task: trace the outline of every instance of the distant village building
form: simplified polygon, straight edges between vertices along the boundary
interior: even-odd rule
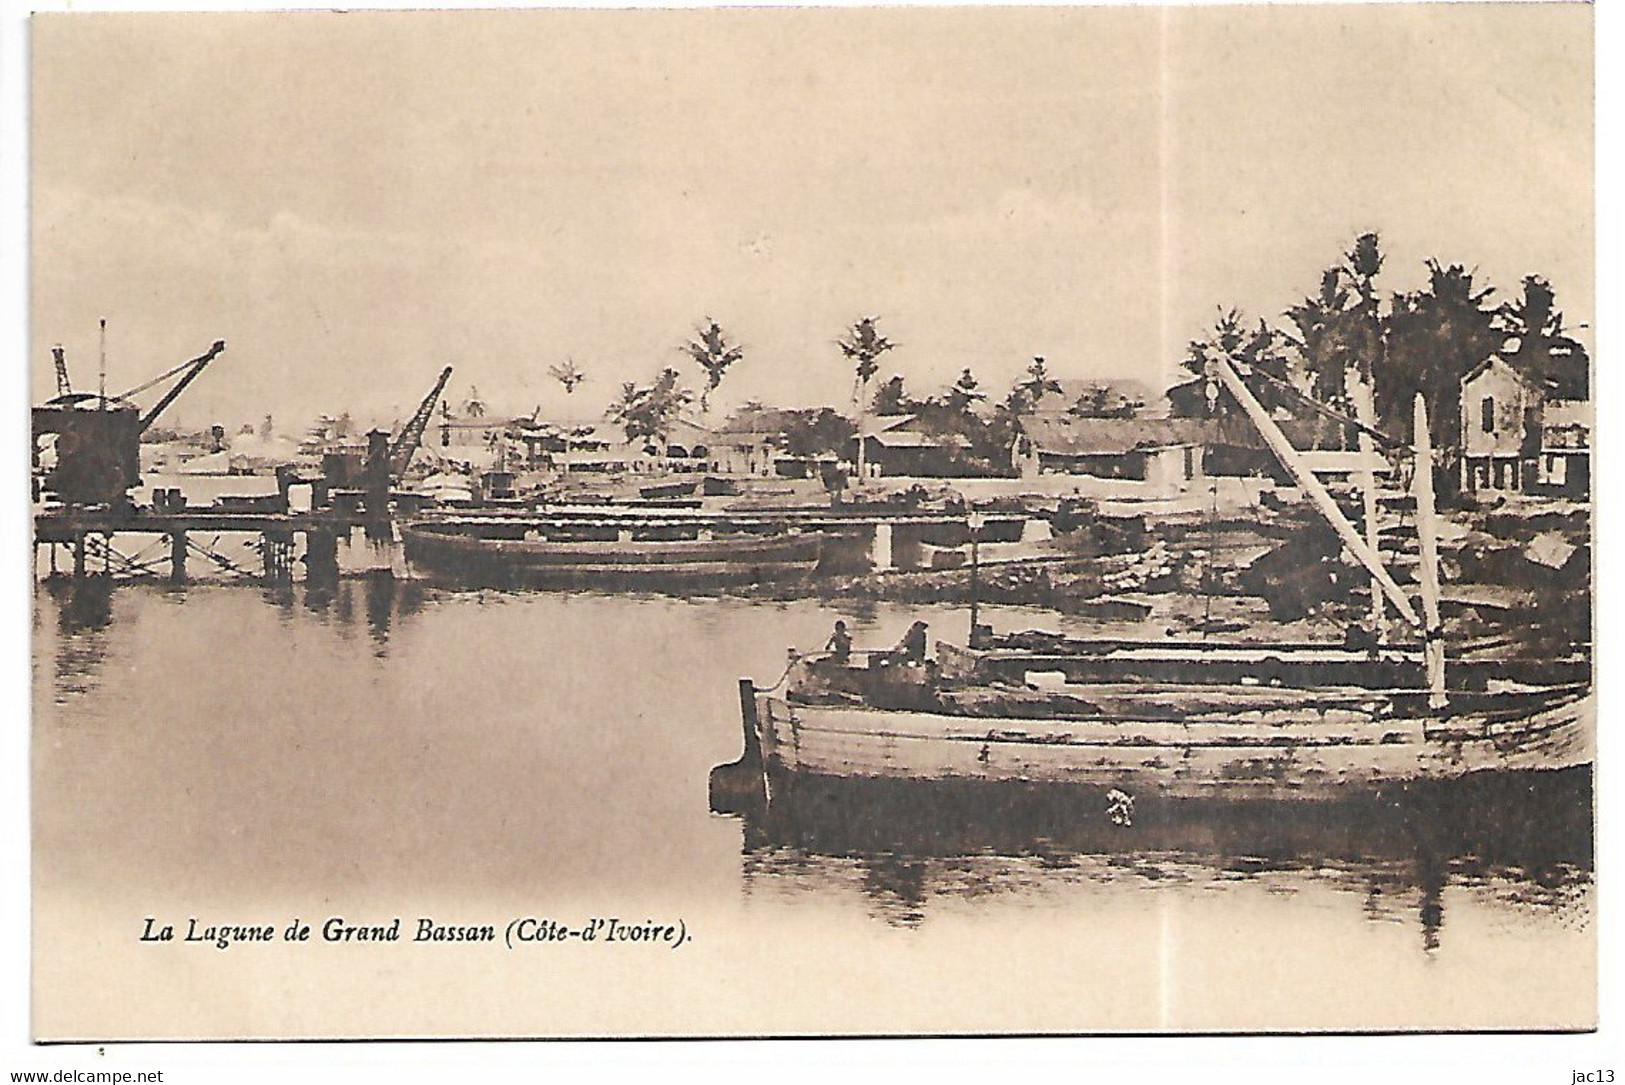
[[[1201,422],[1202,466],[1207,477],[1269,478],[1286,485],[1292,478],[1265,441],[1258,428],[1229,394],[1200,376],[1169,388],[1162,397],[1173,420]],[[1315,473],[1323,478],[1350,477],[1369,465],[1380,474],[1387,471],[1380,456],[1368,464],[1358,450],[1357,430],[1335,419],[1303,409],[1277,407],[1269,412],[1273,422]]]
[[[497,417],[465,416],[442,417],[432,426],[438,433],[438,446],[443,449],[487,448],[493,445],[509,426],[507,419]]]
[[[665,469],[685,472],[710,470],[714,467],[712,463],[714,432],[687,419],[676,419],[661,440],[649,442],[645,446],[646,453],[652,450],[657,457],[664,460]]]
[[[1463,375],[1460,395],[1462,488],[1467,492],[1488,491],[1521,492],[1573,497],[1587,497],[1590,487],[1590,405],[1586,378],[1575,375],[1554,375],[1543,379],[1519,371],[1506,359],[1497,354]]]
[[[726,474],[765,477],[780,475],[779,463],[786,457],[783,451],[787,431],[796,419],[796,412],[786,409],[754,406],[740,407],[712,434],[711,449],[718,471]]]
[[[608,423],[600,421],[527,421],[516,427],[515,440],[523,449],[523,463],[527,468],[566,467],[578,471],[603,471],[624,468],[624,457],[614,453],[617,446],[624,443],[624,436]]]
[[[916,415],[869,416],[864,419],[862,429],[866,467],[872,477],[921,477],[925,478],[962,477],[978,473],[968,461],[969,440],[960,434],[927,432],[919,423]],[[856,462],[856,437],[847,450],[848,461]]]
[[[522,419],[512,424],[507,440],[523,451],[523,465],[533,468],[551,467],[581,473],[687,473],[714,470],[711,431],[687,420],[676,420],[662,440],[629,442],[622,428],[608,421],[541,421]]]
[[[1203,460],[1205,427],[1199,419],[1163,419],[1128,417],[1088,417],[1065,412],[1044,412],[1023,419],[1013,452],[1013,465],[1020,476],[1030,478],[1042,474],[1072,474],[1144,483],[1148,489],[1166,495],[1188,489],[1194,480],[1204,477]]]

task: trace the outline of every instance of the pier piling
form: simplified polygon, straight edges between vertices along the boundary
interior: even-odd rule
[[[170,551],[170,581],[177,584],[187,582],[187,559],[188,545],[187,532],[178,530],[169,533]]]
[[[312,528],[306,531],[306,575],[309,582],[327,585],[337,582],[339,575],[337,534],[330,530]]]

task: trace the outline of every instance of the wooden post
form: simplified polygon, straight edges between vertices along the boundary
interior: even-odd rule
[[[1445,688],[1445,657],[1440,611],[1437,522],[1435,509],[1432,448],[1425,402],[1419,392],[1415,397],[1413,419],[1415,440],[1414,489],[1420,550],[1419,577],[1425,621],[1424,634],[1424,656],[1430,693],[1429,705],[1436,710],[1447,703]]]
[[[878,571],[891,569],[894,565],[893,527],[890,523],[879,522],[874,525],[874,538],[871,555],[873,569]]]
[[[75,533],[74,542],[74,553],[73,574],[74,580],[82,580],[86,575],[86,553],[87,533],[81,530]]]
[[[741,678],[738,683],[743,733],[743,760],[747,763],[764,769],[759,734],[759,724],[755,696],[756,692],[753,680],[748,678]]]
[[[1360,465],[1357,482],[1362,492],[1366,542],[1373,552],[1380,553],[1379,542],[1375,462],[1375,444],[1369,432],[1362,430],[1358,434]],[[1375,418],[1371,386],[1357,373],[1348,384],[1355,410],[1355,416],[1362,425],[1371,426]],[[1371,612],[1372,628],[1376,643],[1383,644],[1387,641],[1382,586],[1373,576],[1371,584],[1372,600]]]
[[[1343,514],[1323,485],[1303,463],[1297,451],[1246,386],[1228,359],[1220,358],[1213,363],[1214,372],[1246,412],[1272,452],[1332,526],[1344,544],[1367,569],[1407,622],[1419,628],[1422,623],[1409,599],[1394,581],[1382,563],[1379,555],[1369,547]]]
[[[977,642],[977,629],[979,621],[979,532],[973,527],[970,541],[971,561],[970,590],[970,626],[967,641],[967,647],[974,648]]]
[[[856,416],[857,444],[855,464],[859,487],[863,486],[867,483],[866,444],[866,436],[864,432],[867,381],[860,381],[856,401]]]
[[[170,533],[170,581],[176,583],[184,583],[187,579],[187,570],[186,566],[188,546],[186,531],[176,530]]]
[[[334,531],[324,528],[312,528],[306,530],[306,582],[329,587],[337,582],[339,571],[337,548],[337,537]]]

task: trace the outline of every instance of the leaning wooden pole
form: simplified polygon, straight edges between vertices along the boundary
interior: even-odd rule
[[[1337,533],[1343,543],[1365,567],[1404,619],[1412,625],[1420,628],[1422,623],[1408,597],[1388,572],[1376,551],[1370,547],[1344,515],[1325,487],[1302,460],[1297,451],[1246,386],[1230,360],[1221,358],[1212,363],[1213,372],[1243,408],[1272,452]]]
[[[1445,650],[1442,634],[1438,555],[1438,529],[1435,506],[1432,447],[1425,404],[1422,394],[1417,394],[1414,401],[1414,419],[1415,455],[1413,489],[1416,501],[1416,513],[1420,552],[1419,582],[1426,625],[1424,629],[1424,656],[1430,693],[1429,703],[1432,708],[1442,708],[1447,700],[1445,689]]]
[[[1373,552],[1379,552],[1378,511],[1375,462],[1376,458],[1375,444],[1367,429],[1361,429],[1358,434],[1360,461],[1358,484],[1362,494],[1366,542]],[[1362,376],[1355,375],[1349,384],[1356,416],[1363,427],[1371,427],[1376,421],[1371,387]],[[1383,590],[1374,577],[1371,584],[1372,603],[1371,614],[1373,634],[1378,644],[1386,643],[1386,635]]]

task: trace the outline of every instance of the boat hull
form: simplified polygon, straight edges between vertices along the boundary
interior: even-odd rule
[[[1526,712],[1511,704],[1495,709],[1377,718],[1349,712],[1322,712],[1311,706],[1273,713],[1237,711],[1174,720],[1166,711],[1088,719],[984,717],[850,705],[808,705],[760,692],[753,701],[754,729],[769,797],[801,780],[870,780],[1055,787],[1183,799],[1326,801],[1369,795],[1417,781],[1458,779],[1482,773],[1537,773],[1587,766],[1593,761],[1594,699],[1590,696],[1531,697]]]
[[[693,587],[759,583],[807,575],[817,567],[823,538],[818,534],[724,538],[711,540],[550,542],[480,537],[408,526],[401,533],[408,562],[429,572],[491,586],[570,586]]]

